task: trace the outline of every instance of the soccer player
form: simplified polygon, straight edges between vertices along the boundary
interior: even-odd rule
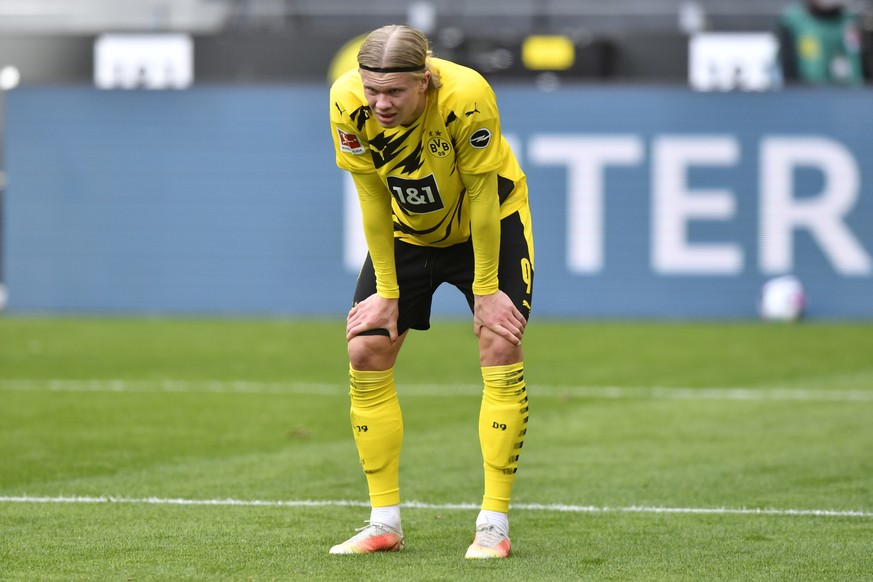
[[[464,294],[472,311],[484,385],[478,431],[484,466],[484,497],[467,558],[506,558],[510,552],[508,508],[528,421],[528,402],[524,378],[522,341],[532,302],[534,251],[525,176],[502,134],[495,94],[481,75],[467,67],[432,57],[426,37],[419,31],[403,25],[388,25],[369,34],[358,51],[358,67],[337,78],[330,91],[330,117],[338,166],[351,173],[359,198],[368,253],[359,277],[347,323],[352,431],[369,489],[371,512],[368,524],[350,539],[331,548],[330,554],[353,554],[400,550],[404,543],[400,517],[399,461],[403,432],[402,417],[392,370],[409,329],[428,330],[433,293],[442,282],[452,284]]]

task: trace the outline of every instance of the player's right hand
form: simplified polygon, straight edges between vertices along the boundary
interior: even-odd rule
[[[363,332],[375,329],[384,329],[388,331],[391,342],[396,342],[398,338],[397,325],[397,319],[399,311],[398,299],[384,298],[375,293],[366,299],[353,306],[347,317],[347,341]]]

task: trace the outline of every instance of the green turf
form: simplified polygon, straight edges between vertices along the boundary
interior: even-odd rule
[[[401,481],[404,499],[425,505],[403,509],[407,548],[402,554],[352,557],[327,556],[327,548],[348,535],[367,517],[365,487],[348,426],[345,346],[341,322],[6,318],[0,325],[0,580],[871,580],[870,541],[873,537],[873,325],[820,324],[532,322],[526,337],[526,371],[532,410],[512,511],[513,557],[501,562],[469,563],[463,559],[482,486],[476,431],[479,386],[475,339],[469,323],[439,321],[429,333],[412,333],[396,370],[406,426]],[[306,500],[329,503],[301,507]]]

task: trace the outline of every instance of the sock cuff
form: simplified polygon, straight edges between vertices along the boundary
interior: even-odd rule
[[[349,365],[349,375],[353,386],[356,385],[376,385],[383,384],[393,379],[394,372],[393,367],[386,370],[378,371],[366,371],[356,370]]]
[[[519,362],[513,364],[497,366],[484,366],[481,368],[483,380],[486,385],[490,385],[498,387],[513,387],[524,384],[524,366],[523,362]]]

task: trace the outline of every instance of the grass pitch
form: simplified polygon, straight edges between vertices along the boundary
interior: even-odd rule
[[[342,322],[6,318],[0,327],[0,580],[31,580],[870,580],[873,528],[873,325],[828,324],[616,323],[532,321],[526,336],[526,369],[532,412],[511,513],[514,554],[506,561],[473,563],[463,560],[483,487],[475,428],[480,390],[475,338],[468,322],[438,321],[429,333],[411,332],[396,370],[406,429],[401,473],[407,550],[396,555],[328,556],[327,548],[351,534],[368,515],[365,487],[348,425],[345,345]]]

